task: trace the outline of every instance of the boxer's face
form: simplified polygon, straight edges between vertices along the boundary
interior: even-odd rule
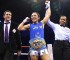
[[[39,18],[40,19],[37,13],[35,11],[33,14],[32,12],[31,19],[33,23],[38,23]]]
[[[65,25],[67,21],[65,20],[67,19],[66,16],[61,16],[59,21],[60,25]]]

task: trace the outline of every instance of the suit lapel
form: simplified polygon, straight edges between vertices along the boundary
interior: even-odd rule
[[[13,28],[13,23],[11,22],[9,34],[9,38],[11,36]]]

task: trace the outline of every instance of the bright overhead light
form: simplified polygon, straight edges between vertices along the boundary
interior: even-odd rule
[[[33,0],[33,2],[38,2],[38,0]]]

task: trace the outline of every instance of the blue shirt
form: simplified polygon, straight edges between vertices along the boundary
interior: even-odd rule
[[[44,31],[42,22],[40,22],[36,24],[30,24],[30,42],[31,42],[35,39],[39,39],[44,40]]]

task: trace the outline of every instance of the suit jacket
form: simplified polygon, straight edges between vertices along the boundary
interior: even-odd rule
[[[8,43],[9,47],[9,50],[15,51],[17,48],[17,50],[21,50],[21,46],[20,33],[17,29],[18,25],[16,23],[12,22],[11,22],[9,34],[9,45]],[[1,23],[0,26],[0,53],[4,53],[5,49],[4,38],[4,23]]]

